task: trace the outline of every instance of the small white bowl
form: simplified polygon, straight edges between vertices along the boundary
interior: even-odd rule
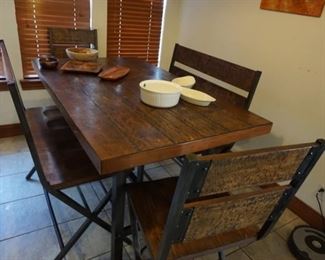
[[[203,92],[196,90],[186,88],[182,88],[181,93],[181,99],[190,103],[201,106],[207,106],[212,102],[216,101],[216,99],[209,95]]]
[[[181,88],[178,84],[163,80],[147,80],[140,82],[140,96],[142,101],[146,104],[154,107],[165,108],[172,107],[178,104],[180,97],[181,92]]]
[[[192,76],[185,76],[183,77],[179,77],[172,80],[172,82],[176,83],[183,87],[188,88],[192,88],[196,82],[195,78]]]
[[[71,59],[81,61],[93,61],[97,60],[98,56],[98,52],[96,49],[77,47],[79,48],[67,48],[66,51],[67,56]]]

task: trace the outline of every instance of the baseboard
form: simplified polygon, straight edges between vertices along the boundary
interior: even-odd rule
[[[311,226],[315,228],[323,230],[323,225],[321,216],[319,213],[296,197],[295,196],[289,204],[288,208],[292,211]]]
[[[7,125],[0,125],[0,138],[10,137],[20,135],[22,134],[22,130],[20,124],[11,124]]]

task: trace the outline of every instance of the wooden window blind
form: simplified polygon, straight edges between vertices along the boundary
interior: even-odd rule
[[[160,42],[163,8],[164,0],[108,0],[108,7],[107,52],[107,56],[114,56],[135,57],[143,59],[151,63],[156,64],[158,63],[158,59]]]
[[[70,28],[81,29],[90,29],[90,0],[15,0],[16,17],[18,28],[24,78],[27,79],[37,77],[32,67],[31,61],[35,58],[50,52],[49,45],[48,28],[51,27]]]

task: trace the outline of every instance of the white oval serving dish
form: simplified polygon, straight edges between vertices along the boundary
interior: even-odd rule
[[[181,87],[177,84],[169,81],[161,80],[146,80],[141,82],[140,83],[140,97],[142,101],[146,104],[154,107],[165,108],[176,106],[179,101],[181,92]]]
[[[188,88],[192,88],[194,85],[196,81],[194,77],[192,76],[186,76],[182,77],[179,77],[172,80],[172,82],[176,83],[183,87]]]
[[[216,99],[209,95],[203,92],[196,90],[186,88],[182,88],[181,93],[181,99],[190,103],[201,106],[207,106],[212,102],[216,101]]]

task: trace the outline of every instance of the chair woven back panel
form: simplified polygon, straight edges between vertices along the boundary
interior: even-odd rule
[[[237,156],[229,157],[223,159],[213,160],[199,196],[204,196],[214,194],[216,193],[229,192],[250,187],[280,182],[290,180],[308,152],[311,146],[309,146],[278,150],[272,150],[251,154],[246,154]]]
[[[283,192],[284,188],[282,189],[277,189],[266,193],[262,193],[258,195],[254,194],[241,199],[237,194],[237,199],[222,200],[220,203],[195,207],[185,236],[184,241],[194,240],[206,237],[214,236],[226,232],[233,230],[238,230],[252,225],[256,225],[264,223],[278,201]]]
[[[92,44],[94,48],[97,48],[97,30],[77,29],[53,28],[49,28],[49,37],[51,52],[51,54],[59,58],[63,58],[67,57],[66,54],[65,49],[71,47],[91,47]]]

